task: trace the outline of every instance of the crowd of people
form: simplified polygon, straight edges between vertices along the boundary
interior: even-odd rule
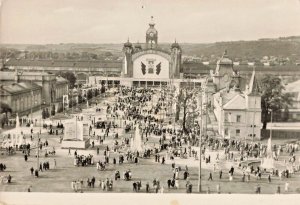
[[[171,121],[166,112],[172,104],[164,99],[171,96],[170,91],[164,90],[159,93],[150,88],[138,89],[134,88],[120,87],[115,94],[116,101],[105,104],[104,108],[96,108],[96,113],[104,112],[107,118],[97,122],[93,119],[89,131],[89,135],[92,140],[92,147],[88,150],[89,154],[78,154],[78,150],[74,151],[73,166],[96,167],[101,178],[97,181],[95,177],[89,177],[84,180],[75,180],[71,182],[71,187],[74,192],[81,192],[86,188],[87,190],[98,187],[103,190],[111,191],[123,181],[132,185],[132,192],[163,193],[166,186],[169,191],[184,189],[191,194],[194,183],[191,179],[192,172],[185,164],[195,164],[202,160],[206,176],[202,179],[207,181],[207,192],[211,193],[210,186],[211,181],[217,181],[216,192],[221,193],[220,183],[241,182],[255,181],[259,184],[255,187],[255,193],[262,193],[261,183],[265,180],[270,184],[276,179],[283,181],[292,177],[296,173],[300,171],[300,163],[297,153],[299,149],[299,142],[282,145],[272,144],[272,158],[276,161],[281,161],[284,168],[265,169],[259,165],[244,163],[253,160],[259,161],[268,155],[268,146],[261,142],[248,142],[242,139],[222,139],[207,135],[202,137],[202,141],[199,140],[199,129],[184,129]],[[172,168],[167,179],[160,180],[160,172],[151,173],[155,178],[152,182],[152,187],[147,179],[134,178],[131,171],[143,165],[146,161],[154,166],[162,166],[166,167],[170,164]],[[142,144],[142,150],[133,150],[132,145],[136,126],[141,136]],[[40,172],[50,169],[49,161],[40,162],[39,169],[30,168],[31,175],[38,177]],[[39,149],[45,152],[44,158],[56,152],[53,146],[52,151],[47,151],[49,144],[47,140],[38,143]],[[32,146],[26,144],[19,147],[10,148],[16,150],[22,150],[26,162],[29,156]],[[59,123],[56,128],[64,129],[63,123]],[[55,128],[51,125],[49,131],[55,133]],[[92,156],[92,150],[96,150],[97,156]],[[112,171],[111,179],[105,174]],[[288,155],[287,160],[282,160],[283,155]],[[101,134],[96,133],[96,129],[101,129]],[[84,118],[78,116],[78,121]],[[0,164],[0,172],[6,169],[1,170],[2,164]],[[201,153],[198,149],[201,145]],[[71,147],[68,154],[71,155]],[[133,169],[129,169],[130,165]]]

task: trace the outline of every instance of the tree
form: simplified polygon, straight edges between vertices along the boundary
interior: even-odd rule
[[[78,102],[80,105],[83,101],[83,98],[81,92],[79,92],[78,98]]]
[[[186,89],[184,90],[185,91],[181,90],[178,98],[179,102],[178,101],[177,106],[176,111],[177,109],[176,115],[179,119],[180,107],[183,107],[183,120],[182,124],[183,130],[186,134],[188,132],[187,125],[188,106],[188,103],[191,98],[192,98],[193,94],[192,92]]]
[[[262,95],[261,99],[262,115],[263,129],[266,129],[267,123],[268,122],[270,122],[270,112],[272,111],[274,115],[272,116],[276,116],[277,113],[282,109],[288,109],[288,107],[291,103],[291,95],[288,93],[283,93],[284,89],[285,89],[282,83],[280,77],[268,75],[261,80],[261,85]],[[274,118],[274,122],[278,119]]]
[[[282,119],[284,122],[287,122],[289,118],[289,110],[287,106],[284,108]]]
[[[10,112],[11,114],[12,110],[8,104],[1,102],[0,105],[0,113],[5,113],[7,115],[8,112]]]
[[[12,112],[12,110],[8,104],[1,102],[0,105],[0,122],[3,129],[4,125],[4,124],[8,122],[8,116],[7,114]]]
[[[95,97],[98,96],[99,92],[97,88],[95,90]]]
[[[55,114],[55,105],[53,103],[51,110],[51,115],[54,116]]]
[[[114,55],[110,52],[108,51],[104,53],[105,58],[106,57],[110,57]]]
[[[105,87],[102,83],[101,88],[101,94],[105,93]]]
[[[42,119],[46,119],[46,110],[44,108],[42,111]]]
[[[92,90],[90,88],[87,92],[87,99],[91,99],[93,96]]]
[[[76,81],[76,77],[74,73],[72,72],[66,71],[68,72],[58,72],[57,75],[59,75],[64,78],[68,80],[69,82],[69,88],[72,89],[74,88]]]

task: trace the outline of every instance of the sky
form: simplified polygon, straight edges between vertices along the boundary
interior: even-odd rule
[[[129,38],[131,42],[145,42],[145,31],[149,28],[150,17],[154,15],[155,26],[158,31],[158,41],[171,43],[175,40],[184,43],[203,43],[223,41],[254,40],[261,38],[300,35],[300,0],[0,0],[0,43],[41,44],[74,43],[123,43]]]

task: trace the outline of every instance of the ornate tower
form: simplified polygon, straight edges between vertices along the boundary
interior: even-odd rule
[[[157,47],[158,39],[158,33],[156,29],[154,28],[155,24],[153,20],[153,16],[151,16],[151,22],[149,23],[149,27],[150,26],[146,32],[146,47],[149,48],[155,48]]]
[[[180,74],[181,72],[182,74],[181,65],[181,55],[182,51],[180,46],[179,45],[176,41],[171,45],[171,62],[170,77],[173,78],[179,78]]]
[[[246,90],[246,105],[248,109],[255,109],[258,111],[260,111],[261,107],[261,97],[259,92],[260,92],[259,86],[255,75],[255,71],[254,69],[247,89]]]
[[[122,74],[123,77],[132,77],[133,73],[133,69],[132,58],[133,50],[132,43],[129,42],[129,38],[128,41],[124,44],[123,49],[124,57],[123,61]]]
[[[216,69],[214,74],[213,75],[213,80],[217,87],[217,90],[220,90],[226,87],[230,88],[231,87],[230,85],[232,82],[232,76],[236,75],[237,73],[233,68],[233,61],[228,57],[227,53],[226,49],[223,55],[220,60],[218,60]],[[238,78],[234,79],[236,80],[240,79]]]
[[[259,86],[255,75],[255,71],[254,69],[251,77],[250,82],[246,89],[245,100],[246,100],[247,118],[247,123],[250,128],[248,135],[248,136],[252,137],[252,139],[256,138],[260,139],[261,135],[260,131],[262,123],[261,122],[261,99]]]

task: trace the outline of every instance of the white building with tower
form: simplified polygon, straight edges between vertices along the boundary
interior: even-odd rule
[[[121,77],[92,76],[89,77],[89,83],[94,86],[96,84],[119,84],[129,86],[129,87],[134,86],[144,87],[151,86],[166,86],[171,80],[174,86],[178,86],[188,83],[195,87],[200,87],[204,79],[183,79],[182,58],[182,50],[179,44],[175,41],[170,47],[170,49],[162,49],[158,43],[158,32],[155,27],[155,24],[152,17],[146,32],[145,44],[143,46],[139,43],[133,44],[128,40],[123,47],[123,59]]]
[[[212,106],[218,125],[218,132],[223,138],[244,139],[261,139],[261,130],[262,126],[261,119],[261,97],[259,91],[259,86],[255,75],[255,71],[253,71],[250,81],[246,84],[246,79],[242,78],[237,70],[233,68],[233,62],[228,56],[226,50],[223,57],[218,61],[216,69],[211,75],[206,84],[207,95],[208,103]]]

